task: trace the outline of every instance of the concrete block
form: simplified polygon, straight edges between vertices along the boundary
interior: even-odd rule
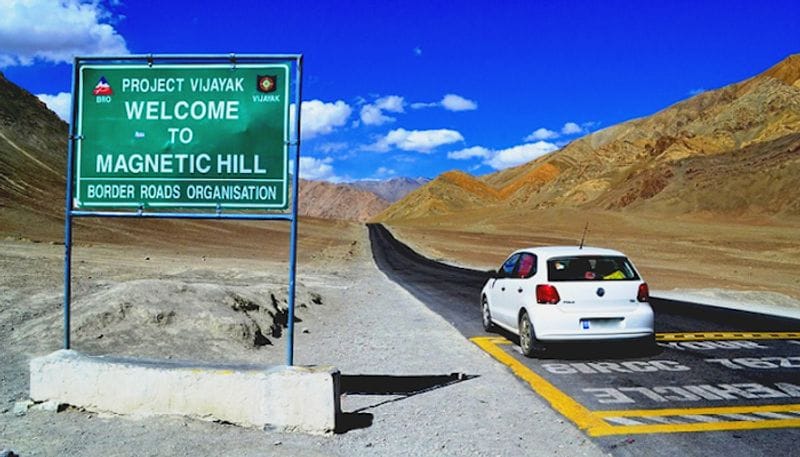
[[[243,426],[275,428],[321,434],[334,432],[340,409],[340,374],[334,367],[305,367],[211,364],[184,361],[88,356],[69,350],[60,350],[48,355],[32,359],[30,363],[30,396],[37,402],[50,401],[84,408],[91,411],[138,416],[161,415],[180,415],[203,419],[224,421]]]

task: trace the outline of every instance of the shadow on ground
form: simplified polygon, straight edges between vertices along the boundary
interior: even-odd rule
[[[341,375],[341,394],[346,395],[387,396],[393,397],[368,406],[362,407],[350,412],[342,412],[338,422],[336,433],[345,433],[351,430],[366,428],[372,425],[374,415],[365,411],[386,404],[402,400],[423,393],[478,377],[478,375],[470,375],[462,373],[452,373],[448,375],[426,375],[404,376],[378,375]]]

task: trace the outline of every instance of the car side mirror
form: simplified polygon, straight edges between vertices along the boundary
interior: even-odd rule
[[[506,277],[505,272],[501,269],[497,269],[499,270],[489,270],[489,272],[492,278],[497,279],[501,279]]]

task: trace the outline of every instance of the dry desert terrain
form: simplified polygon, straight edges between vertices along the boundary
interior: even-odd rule
[[[758,217],[735,218],[713,215],[658,216],[640,212],[596,211],[573,209],[550,209],[526,213],[521,217],[511,210],[501,213],[476,210],[454,215],[432,216],[425,219],[391,223],[390,227],[402,239],[431,258],[482,269],[497,268],[511,251],[524,247],[543,245],[577,245],[580,241],[585,225],[589,224],[585,244],[621,250],[633,260],[654,290],[691,289],[716,289],[758,292],[761,299],[770,297],[800,306],[800,220],[790,218]]]

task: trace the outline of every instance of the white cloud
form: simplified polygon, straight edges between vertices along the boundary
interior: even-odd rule
[[[36,60],[55,62],[71,62],[75,55],[120,55],[129,53],[124,39],[110,24],[102,23],[113,16],[97,1],[82,3],[78,0],[4,0],[0,5],[0,67],[15,65],[31,65]]]
[[[465,160],[478,157],[486,159],[490,157],[492,153],[489,149],[479,146],[476,146],[464,149],[447,153],[448,159],[459,160]]]
[[[71,94],[66,92],[62,92],[56,95],[42,94],[35,95],[46,104],[49,109],[58,115],[58,117],[67,122],[70,122],[71,108]]]
[[[584,128],[574,122],[568,122],[563,125],[561,132],[562,134],[567,135],[579,134],[584,133]]]
[[[375,101],[374,105],[382,110],[396,113],[400,113],[404,112],[404,98],[399,96],[391,95],[380,98]]]
[[[381,125],[386,123],[395,121],[396,119],[393,117],[385,115],[383,113],[379,108],[372,104],[368,104],[361,107],[360,116],[362,122],[366,125]]]
[[[345,125],[353,109],[348,104],[341,100],[334,102],[324,102],[320,100],[304,101],[302,105],[301,132],[302,139],[308,139],[333,132],[335,128],[341,127]],[[290,108],[290,123],[292,130],[295,123],[295,108],[294,104]]]
[[[386,123],[395,121],[395,118],[384,114],[384,111],[395,113],[403,113],[405,103],[404,98],[396,95],[391,95],[379,98],[374,103],[363,105],[360,112],[361,121],[366,125],[381,125]]]
[[[315,150],[323,153],[328,154],[336,152],[340,152],[349,148],[348,144],[344,142],[328,142],[316,146]]]
[[[375,175],[379,177],[383,177],[396,175],[396,171],[393,169],[381,166],[376,171]]]
[[[372,145],[367,146],[363,149],[374,151],[385,152],[394,147],[406,151],[412,151],[424,153],[428,153],[435,148],[442,145],[456,143],[464,140],[463,136],[458,132],[454,130],[444,129],[420,130],[414,130],[410,131],[400,128],[391,131],[385,136]]]
[[[545,128],[539,128],[524,138],[524,141],[528,142],[540,140],[545,140],[554,139],[559,137],[559,133]]]
[[[420,109],[439,106],[441,104],[438,102],[432,102],[428,103],[424,102],[415,102],[410,105],[412,109]]]
[[[421,47],[418,46],[413,49],[414,56],[421,56],[423,52],[421,48]]]
[[[543,141],[516,146],[506,149],[492,152],[492,157],[484,161],[484,163],[497,170],[508,168],[528,162],[558,149],[556,145]]]
[[[446,109],[450,111],[458,111],[477,110],[477,103],[473,101],[454,94],[448,94],[444,96],[441,102],[442,106]]]
[[[706,91],[706,89],[702,88],[697,88],[689,91],[689,95],[691,96],[695,96],[700,94]]]
[[[493,150],[480,146],[475,146],[452,152],[447,153],[448,159],[457,160],[466,160],[476,158],[483,159],[482,163],[491,167],[496,170],[500,170],[522,164],[533,160],[544,155],[559,149],[559,147],[552,143],[544,141],[524,144],[501,150]]]
[[[300,177],[304,179],[315,180],[338,181],[338,177],[334,174],[334,169],[332,165],[333,159],[329,158],[319,159],[312,157],[300,157]]]
[[[393,160],[399,163],[406,163],[404,164],[412,163],[416,163],[418,159],[417,158],[416,156],[408,155],[396,155],[392,157],[392,161]]]
[[[415,102],[410,105],[412,109],[421,109],[435,107],[441,107],[450,111],[465,111],[477,109],[477,103],[473,101],[455,94],[446,94],[440,102]]]

